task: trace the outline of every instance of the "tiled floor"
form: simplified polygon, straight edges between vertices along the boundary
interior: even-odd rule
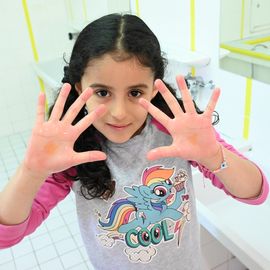
[[[68,197],[57,206],[51,213],[48,218],[34,233],[27,237],[20,243],[15,246],[8,249],[0,250],[0,270],[61,270],[65,269],[76,270],[92,270],[93,268],[87,257],[80,234],[76,218],[75,206],[73,192]],[[30,132],[26,132],[18,134],[14,134],[10,136],[0,137],[0,191],[5,186],[10,176],[12,176],[23,157]]]

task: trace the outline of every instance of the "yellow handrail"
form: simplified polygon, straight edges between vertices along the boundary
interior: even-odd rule
[[[270,36],[262,38],[259,38],[257,39],[244,41],[245,44],[252,45],[260,43],[262,43],[270,41]]]
[[[224,44],[220,44],[220,48],[222,48],[228,50],[232,52],[237,53],[248,56],[252,57],[257,58],[268,61],[270,60],[270,55],[265,54],[260,52],[253,51],[245,49],[243,49],[231,46],[231,45]]]

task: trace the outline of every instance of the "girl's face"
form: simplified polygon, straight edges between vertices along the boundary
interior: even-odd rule
[[[101,58],[92,60],[86,68],[83,75],[80,83],[75,86],[79,93],[90,86],[94,91],[93,96],[87,101],[86,105],[89,112],[93,111],[99,104],[105,104],[107,111],[104,115],[93,123],[94,127],[106,137],[109,141],[116,143],[123,143],[127,141],[132,137],[140,132],[145,122],[148,112],[138,104],[138,99],[142,97],[150,101],[156,95],[157,91],[154,87],[154,77],[151,69],[140,64],[136,58],[132,58],[121,61],[115,61],[110,54],[106,54]]]

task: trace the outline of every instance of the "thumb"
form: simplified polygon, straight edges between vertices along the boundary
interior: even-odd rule
[[[101,151],[89,151],[85,152],[79,153],[76,152],[73,159],[73,166],[76,165],[83,164],[81,163],[93,162],[97,161],[106,160],[107,157],[105,153]]]
[[[154,160],[162,158],[173,157],[177,157],[178,155],[178,153],[174,147],[170,146],[162,146],[164,147],[160,147],[150,150],[147,154],[147,159],[150,160]]]

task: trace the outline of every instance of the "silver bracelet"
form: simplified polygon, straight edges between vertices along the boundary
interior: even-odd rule
[[[226,158],[223,148],[224,147],[220,144],[222,155],[222,162],[219,167],[219,168],[216,169],[211,172],[215,174],[223,170],[224,169],[228,168],[228,164]]]

